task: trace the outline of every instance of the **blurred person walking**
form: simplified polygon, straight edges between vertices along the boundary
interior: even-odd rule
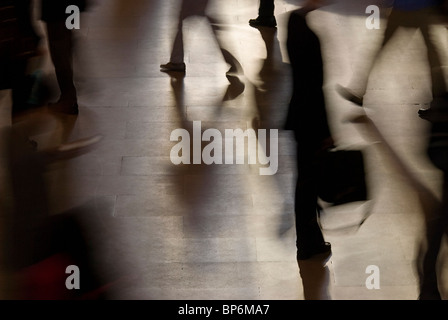
[[[333,147],[334,142],[329,128],[323,89],[323,63],[319,38],[309,27],[306,19],[308,13],[322,5],[319,1],[310,1],[307,5],[291,13],[288,24],[287,48],[291,64],[293,81],[293,90],[288,112],[285,129],[294,131],[297,148],[297,178],[295,194],[295,208],[297,260],[306,260],[323,253],[328,258],[331,254],[331,244],[325,241],[318,219],[318,208],[317,181],[319,160],[327,150]]]
[[[209,4],[209,0],[183,0],[181,6],[178,22],[177,31],[173,45],[169,62],[165,64],[160,64],[161,71],[166,72],[186,72],[186,65],[184,59],[183,23],[185,19],[196,16],[205,18],[211,27],[216,41],[227,64],[229,64],[230,68],[227,73],[228,75],[234,73],[240,73],[242,69],[241,65],[233,55],[222,46],[217,35],[217,20],[206,13]]]
[[[363,65],[352,77],[347,87],[337,85],[337,91],[346,99],[360,106],[363,106],[363,99],[366,92],[369,79],[372,70],[378,57],[400,27],[415,29],[419,30],[423,37],[427,50],[427,58],[430,66],[432,98],[433,98],[429,108],[419,110],[419,115],[423,116],[436,109],[448,107],[448,89],[446,81],[441,68],[441,58],[437,48],[437,41],[430,32],[431,25],[437,22],[437,19],[441,17],[443,0],[393,0],[392,10],[388,18],[387,26],[382,43],[371,62],[362,61]]]
[[[69,16],[66,12],[67,7],[73,5],[77,6],[81,12],[85,11],[87,7],[87,0],[41,0],[41,19],[45,22],[46,26],[49,48],[52,62],[54,66],[58,84],[60,91],[60,96],[58,101],[49,105],[50,110],[61,113],[76,115],[79,113],[76,87],[74,82],[73,57],[75,46],[73,30],[66,27],[66,20]]]

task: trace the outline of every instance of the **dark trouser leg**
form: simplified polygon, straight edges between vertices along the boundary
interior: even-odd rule
[[[45,168],[41,158],[37,152],[27,143],[27,136],[17,127],[13,126],[9,133],[6,141],[8,154],[7,153],[10,176],[10,185],[13,198],[13,208],[12,213],[8,220],[9,246],[8,244],[10,266],[16,270],[26,266],[32,262],[36,250],[41,244],[33,240],[34,236],[39,232],[42,222],[48,214],[48,206],[45,179],[43,175]]]
[[[433,216],[427,218],[426,225],[426,250],[423,256],[422,267],[420,274],[420,299],[440,299],[440,294],[438,290],[437,271],[437,262],[443,236],[447,230],[448,222],[448,186],[446,181],[445,183],[443,193],[442,205],[439,211]]]
[[[73,36],[72,31],[66,28],[64,19],[61,21],[57,21],[47,22],[47,32],[51,58],[54,65],[59,88],[61,92],[60,100],[74,103],[77,99],[77,94],[73,78]]]
[[[313,164],[314,158],[312,155],[314,151],[308,151],[299,147],[297,152],[298,170],[298,176],[295,197],[295,212],[296,224],[297,246],[298,252],[304,252],[308,251],[312,248],[321,245],[324,241],[323,235],[317,218],[317,186],[315,180],[315,165]]]
[[[390,41],[400,26],[403,25],[403,16],[398,11],[393,10],[388,18],[386,30],[385,29],[383,40],[380,47],[371,55],[369,59],[363,59],[361,64],[358,65],[356,73],[353,75],[348,86],[350,89],[355,91],[358,96],[363,97],[366,93],[370,75],[378,59],[382,53],[385,47]]]
[[[180,19],[178,25],[178,30],[176,34],[172,49],[170,60],[170,62],[177,63],[183,63],[184,61],[184,54],[183,33],[183,21],[184,20]]]
[[[259,17],[273,17],[274,15],[274,10],[275,8],[274,4],[274,0],[260,0],[259,11]]]
[[[253,27],[276,27],[277,23],[274,14],[274,0],[260,0],[259,8],[258,13],[258,18],[249,20],[249,24]]]
[[[208,4],[209,0],[184,0],[182,3],[178,19],[178,24],[177,31],[173,45],[170,62],[177,63],[184,63],[184,54],[183,31],[183,21],[189,17],[194,16],[206,16],[206,11]]]
[[[222,54],[223,58],[225,61],[230,67],[229,72],[239,73],[243,71],[242,67],[240,63],[233,54],[228,51],[228,50],[224,48],[224,44],[220,39],[218,32],[220,29],[219,25],[219,21],[212,17],[207,15],[206,17],[209,23],[211,28],[214,35],[214,38]]]

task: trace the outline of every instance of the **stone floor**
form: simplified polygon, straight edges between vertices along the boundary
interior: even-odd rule
[[[357,64],[366,62],[380,43],[386,23],[382,18],[380,30],[367,30],[365,8],[378,0],[339,0],[308,15],[309,23],[321,39],[325,70],[325,91],[331,126],[338,145],[365,148],[372,209],[369,219],[358,229],[331,229],[361,214],[364,207],[346,207],[326,212],[322,219],[326,239],[332,243],[333,255],[326,264],[313,260],[298,264],[295,258],[295,237],[293,207],[295,168],[295,147],[291,133],[282,129],[291,92],[290,70],[285,44],[288,12],[301,6],[301,1],[286,0],[276,1],[277,30],[257,30],[246,22],[257,15],[257,0],[210,1],[210,13],[220,19],[219,39],[243,66],[244,74],[232,79],[225,77],[227,69],[209,25],[204,19],[190,19],[184,24],[186,75],[170,75],[159,71],[159,65],[168,61],[177,24],[178,0],[94,0],[95,5],[81,18],[81,29],[76,32],[78,49],[75,61],[76,82],[79,89],[80,113],[78,117],[49,115],[44,129],[35,136],[41,148],[98,134],[103,136],[101,143],[91,152],[53,166],[46,174],[53,214],[88,203],[96,256],[105,273],[117,269],[132,277],[132,281],[116,288],[115,299],[184,299],[203,300],[234,299],[301,300],[305,299],[366,300],[415,300],[418,296],[416,262],[422,231],[424,190],[440,197],[441,174],[424,156],[429,123],[416,115],[419,105],[426,103],[430,96],[425,48],[420,34],[402,30],[383,53],[374,68],[365,100],[365,109],[389,144],[382,143],[361,125],[345,121],[352,115],[362,113],[359,108],[339,97],[335,90],[335,84],[346,84]],[[278,129],[278,170],[275,175],[259,175],[260,164],[174,165],[170,159],[171,149],[178,143],[169,138],[174,129],[189,127],[193,121],[201,121],[202,129],[245,129],[262,124],[265,128]],[[9,126],[10,99],[6,91],[1,94],[1,126]],[[377,266],[379,288],[368,289],[369,266]],[[447,49],[447,29],[437,24],[436,29],[442,49]],[[54,81],[52,66],[46,57],[43,70]],[[447,281],[443,271],[440,286],[445,298]]]

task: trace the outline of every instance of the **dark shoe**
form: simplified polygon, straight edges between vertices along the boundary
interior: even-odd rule
[[[79,114],[79,110],[78,103],[76,102],[69,102],[61,101],[61,100],[55,103],[50,103],[48,107],[51,112],[67,114],[72,115],[77,115]]]
[[[328,242],[324,242],[318,246],[298,251],[297,254],[297,260],[306,260],[318,255],[322,255],[322,258],[328,259],[331,255],[331,244]]]
[[[168,72],[172,71],[175,72],[184,72],[186,71],[186,67],[185,63],[178,63],[168,62],[168,63],[160,65],[160,67],[161,71]]]
[[[363,106],[363,96],[362,96],[347,88],[340,85],[337,85],[336,90],[343,98],[349,101],[354,103],[359,106]]]
[[[267,27],[274,28],[277,26],[276,19],[274,16],[270,17],[260,17],[260,16],[255,19],[250,19],[249,21],[249,25],[255,28],[260,27]]]

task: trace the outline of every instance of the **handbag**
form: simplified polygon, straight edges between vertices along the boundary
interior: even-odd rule
[[[364,156],[362,150],[353,150],[333,149],[325,152],[319,161],[318,178],[318,197],[322,200],[333,205],[339,205],[357,201],[367,201],[367,187],[365,173]]]
[[[372,212],[372,204],[369,198],[366,175],[364,154],[362,150],[344,149],[328,149],[320,158],[318,162],[317,194],[319,199],[318,210],[319,223],[322,230],[329,231],[336,231],[357,230],[365,222]]]

